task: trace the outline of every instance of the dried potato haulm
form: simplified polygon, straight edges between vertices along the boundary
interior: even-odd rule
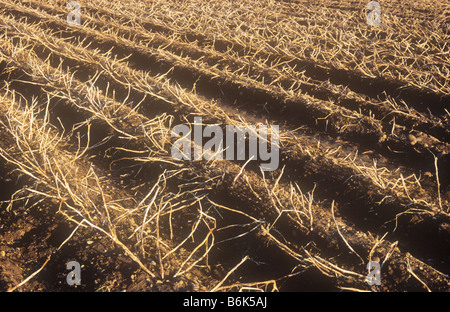
[[[381,6],[381,25],[367,25],[367,9],[358,2],[249,0],[241,1],[117,1],[85,0],[78,6],[67,7],[66,1],[6,0],[0,4],[0,141],[2,201],[0,236],[0,289],[5,291],[74,289],[65,282],[66,263],[74,259],[82,263],[82,281],[77,290],[225,291],[248,290],[276,291],[329,290],[374,291],[448,291],[450,269],[447,248],[449,240],[449,93],[448,19],[445,1],[401,3],[385,0]],[[222,134],[229,125],[241,130],[279,126],[279,167],[272,171],[261,171],[259,159],[175,158],[170,151],[176,139],[171,131],[178,125],[197,130],[194,120],[202,120],[203,129],[213,125]],[[380,263],[381,283],[367,284],[368,263]],[[185,142],[195,148],[199,143],[193,134]],[[249,148],[251,139],[245,140],[248,145],[235,143],[235,150]],[[81,15],[69,24],[68,13]],[[250,155],[249,150],[239,150],[240,155]]]

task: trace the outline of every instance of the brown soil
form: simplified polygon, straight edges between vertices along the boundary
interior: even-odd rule
[[[63,1],[7,0],[0,4],[0,73],[0,283],[0,290],[33,291],[184,291],[237,290],[251,287],[269,291],[337,291],[348,290],[389,291],[449,291],[450,195],[449,94],[415,86],[400,78],[365,75],[353,67],[343,68],[303,56],[294,58],[276,47],[267,33],[267,48],[240,44],[225,34],[217,40],[193,28],[181,32],[168,16],[147,20],[136,7],[126,14],[91,0],[83,4],[86,26],[68,27]],[[193,121],[193,115],[202,115],[204,123],[221,125],[266,123],[280,125],[281,138],[279,170],[261,175],[258,161],[176,162],[170,156],[170,144],[175,140],[165,137],[170,126]],[[381,286],[369,286],[365,281],[369,259],[383,262]],[[81,286],[69,286],[66,282],[68,261],[81,263]],[[328,10],[349,14],[349,8],[324,1],[324,11],[314,27],[326,27]],[[36,119],[14,119],[7,109],[28,110],[36,102]],[[291,1],[275,2],[280,15],[268,19],[272,23],[289,18]],[[20,136],[13,130],[26,124],[43,138],[41,142]],[[313,5],[297,16],[300,26],[307,27]],[[376,40],[404,40],[383,30]],[[55,146],[43,146],[44,139],[63,137]],[[331,48],[334,42],[314,38],[311,42]],[[68,166],[57,171],[49,165],[53,156],[55,167],[60,162]],[[389,99],[405,103],[405,108],[393,107]],[[83,218],[95,225],[77,227]],[[89,86],[94,84],[100,91],[93,97]],[[20,287],[14,288],[36,271],[36,275]],[[148,197],[148,193],[156,184],[159,193]],[[434,15],[426,8],[413,14]],[[30,169],[34,159],[43,171]],[[154,198],[147,211],[140,205]],[[56,182],[65,172],[68,183]],[[250,22],[239,31],[252,32]],[[98,110],[94,100],[108,104]],[[285,67],[271,66],[273,62],[285,63]],[[25,53],[17,52],[13,47],[24,47]],[[70,84],[60,76],[70,74]],[[151,221],[146,218],[159,206]],[[171,125],[164,118],[169,115],[173,118]],[[78,195],[87,202],[75,201]],[[439,40],[432,48],[441,47]]]

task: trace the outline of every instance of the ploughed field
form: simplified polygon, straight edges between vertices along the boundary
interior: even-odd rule
[[[449,166],[450,112],[450,6],[448,1],[381,1],[381,26],[367,25],[367,1],[188,0],[130,1],[80,0],[81,25],[67,23],[67,1],[3,0],[0,4],[0,268],[0,290],[29,291],[239,291],[450,291],[450,170]],[[216,159],[186,160],[173,157],[172,148],[177,139],[171,131],[179,124],[196,129],[193,118],[200,117],[204,126],[216,125],[220,127],[279,126],[277,170],[262,171],[258,159]],[[71,286],[65,282],[70,260],[81,263],[81,285]],[[368,262],[380,263],[380,283],[367,284]]]

